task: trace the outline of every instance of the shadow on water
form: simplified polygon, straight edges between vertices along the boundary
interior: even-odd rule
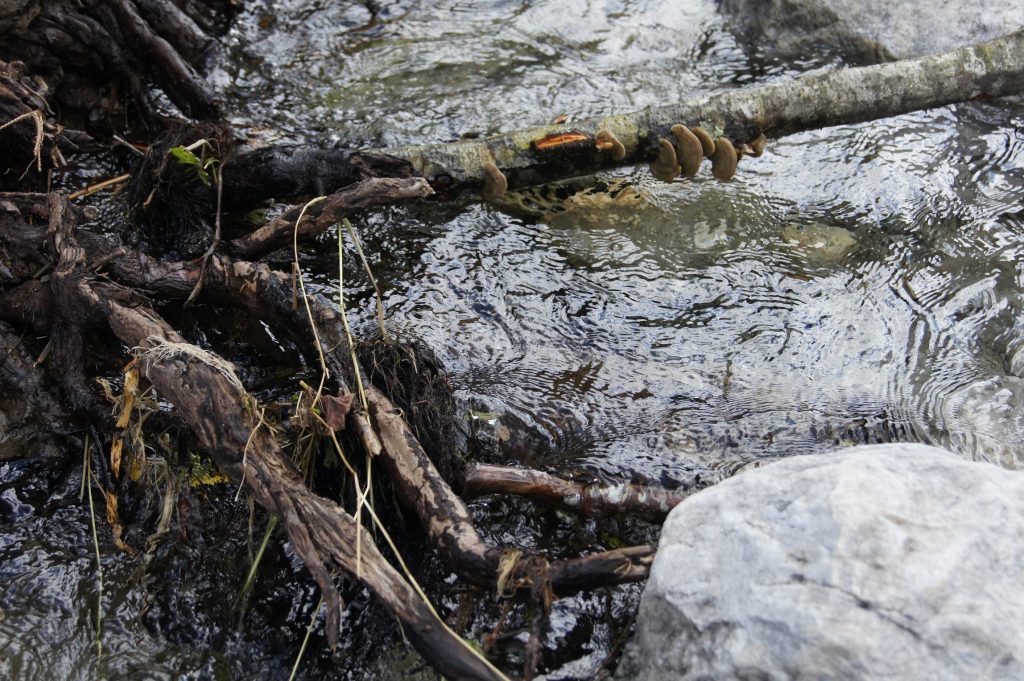
[[[1024,211],[1024,104],[1006,101],[960,105],[873,122],[800,134],[774,141],[763,158],[744,160],[734,181],[719,184],[703,171],[695,181],[662,184],[638,167],[595,178],[592,190],[532,190],[515,205],[425,204],[376,211],[354,219],[382,291],[389,326],[425,341],[450,373],[468,430],[478,434],[480,457],[595,478],[712,482],[766,460],[861,442],[908,440],[944,444],[963,456],[1018,468],[1024,456]],[[271,126],[294,138],[357,146],[438,141],[538,124],[559,115],[612,113],[834,66],[834,61],[779,65],[745,54],[724,30],[715,3],[632,2],[358,3],[276,0],[247,10],[229,38],[230,57],[214,74],[233,98],[237,125],[255,132]],[[229,503],[231,490],[194,503],[207,514],[211,534],[167,541],[162,571],[141,578],[105,537],[107,671],[110,678],[285,678],[317,596],[301,565],[279,541],[262,575],[263,592],[240,627],[226,613],[246,570],[248,513]],[[75,466],[0,463],[3,528],[0,556],[0,667],[9,678],[91,678],[95,667],[93,617],[96,595],[88,517],[78,501]],[[639,588],[627,587],[559,600],[552,618],[547,678],[588,678],[616,644],[636,604]],[[350,594],[344,649],[331,656],[317,635],[301,678],[433,678],[361,592]],[[589,522],[505,498],[474,502],[474,513],[491,539],[510,545],[563,551],[610,544],[619,529],[642,541],[656,528]],[[421,567],[436,598],[480,640],[502,607],[481,594],[450,592],[447,568],[431,561]],[[357,328],[370,332],[375,324],[373,302],[353,249],[347,246],[345,263]],[[333,234],[303,256],[313,284],[332,292],[336,267]],[[504,636],[512,644],[526,635],[517,629]]]

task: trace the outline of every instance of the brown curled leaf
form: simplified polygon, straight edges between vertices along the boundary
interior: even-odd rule
[[[324,420],[331,429],[336,432],[343,430],[345,426],[347,414],[350,412],[353,400],[353,393],[349,392],[343,392],[336,395],[321,395],[320,401],[323,408]]]

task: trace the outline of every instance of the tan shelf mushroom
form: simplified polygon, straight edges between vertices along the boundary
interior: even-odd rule
[[[500,199],[504,196],[507,190],[508,186],[507,178],[493,162],[487,162],[483,164],[484,175],[484,185],[480,195],[486,200],[491,201]]]
[[[711,156],[712,166],[712,173],[715,178],[724,181],[731,179],[735,174],[737,166],[738,158],[737,152],[730,141],[726,138],[722,137],[717,140],[715,144],[715,153]]]
[[[677,160],[675,148],[669,140],[663,138],[659,140],[659,149],[658,158],[649,167],[652,174],[658,179],[667,182],[671,182],[681,173],[682,169]]]
[[[703,156],[703,149],[700,141],[687,127],[678,124],[672,126],[671,130],[677,141],[676,148],[677,159],[682,169],[682,174],[686,177],[694,177],[698,172]]]

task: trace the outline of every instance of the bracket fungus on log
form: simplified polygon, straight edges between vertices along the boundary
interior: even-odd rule
[[[728,139],[723,137],[717,140],[715,152],[711,158],[712,164],[712,173],[715,178],[724,181],[731,179],[735,174],[738,160],[738,156],[736,151],[732,144]]]
[[[596,138],[596,147],[602,152],[609,152],[612,159],[616,161],[620,161],[624,159],[626,155],[626,151],[625,147],[622,143],[613,133],[606,129],[603,129],[597,132]]]
[[[763,154],[767,141],[766,135],[762,132],[759,136],[749,143],[750,153],[751,157],[759,157]]]
[[[700,143],[704,157],[710,159],[715,150],[715,143],[710,133],[702,127],[698,126],[696,127],[690,128],[690,132],[695,136]]]
[[[665,182],[672,182],[681,172],[682,168],[678,162],[674,146],[667,139],[661,138],[659,141],[658,157],[649,167],[652,174],[656,178]]]
[[[507,179],[498,167],[492,162],[488,162],[483,165],[484,175],[484,183],[481,195],[485,200],[492,201],[500,199],[505,195],[508,186]]]
[[[703,156],[703,147],[698,138],[683,124],[672,125],[671,130],[677,141],[676,147],[677,159],[681,166],[683,176],[688,177],[694,177],[698,172]]]

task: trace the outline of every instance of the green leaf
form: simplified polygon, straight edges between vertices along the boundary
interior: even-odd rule
[[[170,149],[169,152],[176,161],[184,165],[190,165],[194,167],[200,180],[207,185],[210,183],[210,178],[208,173],[205,168],[206,164],[190,150],[183,146],[178,146]]]
[[[176,146],[178,147],[171,148],[169,153],[180,163],[187,165],[192,165],[198,168],[201,168],[201,161],[192,151],[182,146]]]

